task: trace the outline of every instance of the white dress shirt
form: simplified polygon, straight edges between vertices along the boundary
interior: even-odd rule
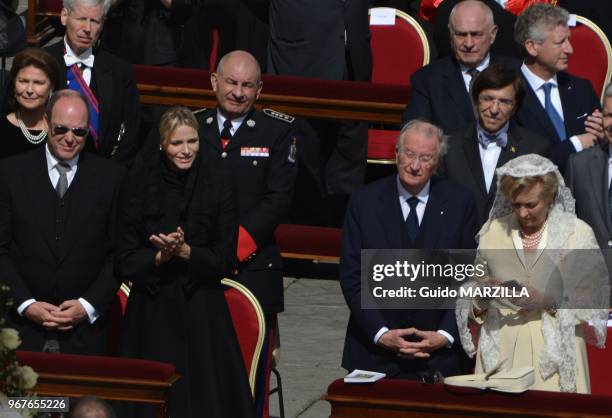
[[[486,189],[487,193],[489,193],[495,173],[495,171],[502,149],[500,145],[495,142],[489,142],[486,148],[479,140],[478,142],[479,152],[483,171]],[[504,132],[507,134],[509,127],[508,121],[496,134]],[[477,126],[477,136],[478,134],[478,129],[483,129]]]
[[[406,200],[412,197],[417,197],[419,201],[416,208],[417,216],[419,224],[420,225],[422,221],[429,196],[430,188],[430,181],[428,181],[421,191],[415,196],[409,193],[403,186],[398,176],[396,176],[397,189],[404,220],[407,218],[410,212],[410,207]],[[383,334],[390,330],[388,327],[384,326],[374,335],[374,342],[376,345]],[[454,338],[447,332],[443,330],[437,330],[437,332],[445,337],[448,342],[447,346],[450,347],[454,342]]]
[[[543,86],[547,83],[551,83],[553,87],[551,90],[551,101],[555,109],[564,122],[564,116],[557,80],[556,73],[550,80],[544,80],[535,74],[523,63],[521,67],[522,72],[529,85],[536,95],[543,109],[545,109],[545,94]],[[572,143],[577,153],[583,150],[583,148],[577,136],[573,136],[569,138]]]
[[[82,75],[88,86],[90,85],[91,81],[92,69],[94,62],[95,57],[94,56],[91,48],[87,49],[83,54],[77,55],[71,48],[65,38],[64,39],[65,50],[64,61],[67,67],[70,61],[67,62],[69,56],[74,60],[82,61],[88,64],[82,65],[81,70]],[[68,79],[67,82],[68,85]]]
[[[246,115],[243,116],[232,120],[231,121],[232,127],[230,128],[230,132],[232,136],[234,135],[239,128],[246,117]],[[222,132],[224,127],[224,123],[227,118],[222,115],[221,112],[217,111],[217,121],[220,134]]]
[[[467,72],[471,69],[461,64],[460,63],[460,67],[465,86],[467,92],[468,91],[469,93],[469,87],[471,80],[471,75]],[[480,72],[484,71],[489,65],[490,61],[490,56],[488,53],[487,55],[477,67],[474,67]]]
[[[45,152],[49,178],[52,185],[56,188],[60,176],[58,171],[56,168],[59,162],[51,153],[49,150],[49,145],[45,144]],[[90,323],[94,323],[99,316],[95,309],[88,301],[83,298],[77,298],[87,313],[88,317]],[[78,155],[72,159],[64,162],[70,166],[70,170],[66,171],[67,182],[69,187],[75,176],[77,170],[79,155]],[[26,309],[37,300],[32,298],[21,303],[17,309],[19,315],[23,316]]]

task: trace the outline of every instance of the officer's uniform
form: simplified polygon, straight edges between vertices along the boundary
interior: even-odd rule
[[[221,143],[216,110],[207,110],[198,114],[200,142],[200,149],[206,161],[219,167],[235,181],[239,204],[239,224],[253,240],[256,248],[239,266],[237,280],[251,290],[260,302],[265,313],[269,315],[283,311],[283,280],[281,256],[274,239],[274,231],[285,215],[290,206],[297,172],[296,157],[296,140],[293,134],[293,117],[267,109],[262,112],[253,110],[244,120],[224,149]]]

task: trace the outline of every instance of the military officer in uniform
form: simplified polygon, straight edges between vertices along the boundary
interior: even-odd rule
[[[244,51],[234,51],[225,55],[218,64],[217,71],[211,74],[211,83],[218,102],[217,109],[205,111],[199,114],[201,149],[204,157],[209,163],[220,167],[226,175],[234,177],[239,203],[239,233],[237,255],[239,263],[237,279],[253,292],[263,307],[268,329],[262,359],[267,360],[273,331],[276,327],[276,313],[283,311],[283,278],[280,253],[274,239],[274,232],[277,226],[290,207],[297,169],[296,160],[296,140],[293,134],[293,118],[272,110],[256,111],[253,106],[262,89],[260,66],[252,55]],[[258,380],[258,389],[265,390],[265,382]],[[262,396],[256,396],[260,410]],[[269,370],[267,365],[259,370]]]

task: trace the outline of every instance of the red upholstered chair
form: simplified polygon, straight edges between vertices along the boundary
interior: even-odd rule
[[[37,385],[30,391],[40,396],[55,396],[74,397],[95,396],[105,399],[149,403],[156,404],[155,418],[164,418],[168,417],[166,405],[171,386],[181,377],[176,373],[175,365],[154,361],[122,358],[65,354],[54,354],[24,351],[17,351],[17,359],[20,364],[30,366],[38,375]]]
[[[601,95],[602,100],[605,86],[610,81],[612,74],[612,48],[608,39],[601,29],[593,22],[581,16],[576,16],[576,26],[571,27],[571,41],[574,51],[572,57],[570,58],[568,71],[572,74],[590,80],[596,92]]]
[[[257,367],[263,346],[265,334],[265,321],[263,311],[258,301],[252,293],[243,285],[233,280],[225,278],[221,282],[228,287],[225,291],[225,296],[238,340],[248,376],[252,394],[254,395],[257,372]]]
[[[55,29],[59,23],[59,18],[62,7],[62,0],[28,0],[28,6],[26,20],[26,35],[28,44],[33,45],[41,45],[46,41],[55,35]]]
[[[589,374],[591,386],[591,393],[594,395],[601,395],[612,396],[612,386],[610,383],[610,376],[612,376],[612,321],[609,322],[606,344],[604,348],[600,349],[587,343],[587,351],[589,366]],[[587,338],[593,335],[593,332],[588,325],[585,331]]]
[[[430,59],[429,44],[424,31],[417,21],[407,14],[399,10],[386,8],[374,8],[369,10],[370,16],[377,11],[393,11],[395,15],[395,23],[391,25],[370,25],[373,63],[372,83],[395,84],[403,86],[409,85],[411,75],[417,70],[428,63]],[[395,157],[395,142],[399,132],[395,130],[370,129],[368,133],[368,163],[394,163]]]

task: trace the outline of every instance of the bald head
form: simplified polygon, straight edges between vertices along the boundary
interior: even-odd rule
[[[228,119],[234,119],[242,117],[248,113],[259,96],[262,87],[260,66],[256,59],[248,52],[237,50],[226,54],[219,62],[216,72],[211,74],[211,84],[217,98],[219,111]]]
[[[228,53],[222,57],[217,66],[216,72],[219,74],[223,73],[224,67],[232,67],[241,66],[247,68],[255,73],[258,81],[260,81],[261,77],[261,70],[260,66],[258,62],[253,55],[245,51],[241,50],[236,50]]]
[[[85,397],[77,402],[77,404],[71,414],[71,418],[116,418],[116,415],[108,403],[94,397]]]
[[[470,68],[478,67],[488,54],[497,34],[497,27],[494,22],[492,11],[487,5],[480,1],[472,0],[467,0],[461,2],[454,6],[449,17],[449,27],[451,47],[457,60],[462,64]]]

